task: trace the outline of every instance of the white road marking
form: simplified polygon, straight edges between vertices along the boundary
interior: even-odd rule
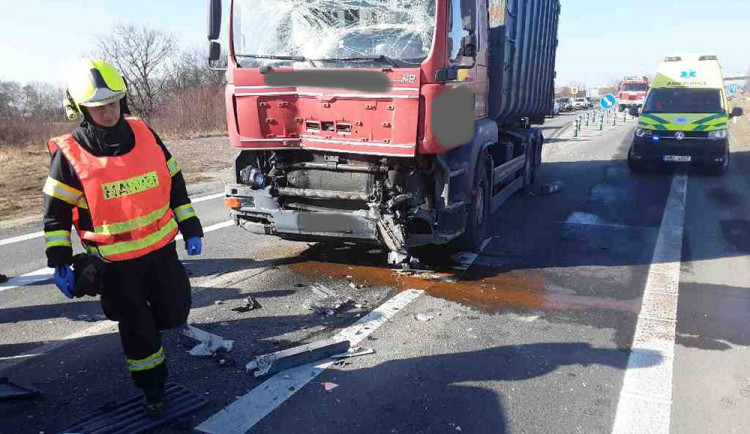
[[[0,246],[3,246],[15,243],[43,237],[45,232],[41,231],[33,233],[0,240]]]
[[[624,378],[612,433],[617,434],[669,434],[672,396],[672,381],[678,297],[687,185],[687,176],[683,174],[674,177],[663,216],[644,292],[641,310],[637,323],[632,348]]]
[[[10,279],[4,283],[0,283],[0,292],[47,281],[51,280],[53,276],[54,270],[50,268],[44,268],[19,276]],[[235,225],[234,220],[224,222],[209,226],[203,229],[204,234],[225,228]],[[176,240],[183,240],[183,236],[181,234],[176,237]]]
[[[0,247],[16,243],[44,237],[44,231],[37,232],[4,239],[0,240]],[[225,193],[219,193],[210,195],[199,197],[192,200],[192,203],[195,204],[216,199],[225,197]]]
[[[190,200],[194,204],[199,203],[225,197],[225,193],[223,192],[219,193],[200,197]]]
[[[212,416],[197,427],[195,431],[213,434],[241,434],[246,432],[336,361],[331,360],[301,366],[277,374],[231,404]],[[425,292],[420,290],[408,290],[397,295],[361,319],[356,323],[337,334],[334,338],[342,341],[347,339],[355,346]]]

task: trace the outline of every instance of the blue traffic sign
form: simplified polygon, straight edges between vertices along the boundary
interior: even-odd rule
[[[737,84],[734,83],[729,85],[729,91],[730,95],[734,95],[737,94],[738,88]]]
[[[614,107],[616,103],[616,97],[611,94],[607,94],[601,98],[600,103],[601,107],[605,109],[608,109]]]

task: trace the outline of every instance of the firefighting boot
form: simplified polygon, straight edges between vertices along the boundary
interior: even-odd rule
[[[168,404],[165,398],[165,390],[164,386],[159,386],[143,389],[145,398],[144,413],[149,417],[155,418],[164,414],[167,409]]]

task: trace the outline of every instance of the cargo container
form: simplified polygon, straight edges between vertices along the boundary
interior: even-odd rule
[[[540,130],[534,128],[552,111],[560,2],[556,0],[232,0],[229,9],[229,36],[226,102],[231,145],[241,151],[235,161],[236,183],[226,187],[226,202],[236,223],[250,231],[293,240],[372,243],[388,247],[392,263],[404,262],[419,247],[446,243],[457,249],[478,250],[490,224],[490,215],[519,190],[529,190],[538,176],[544,139]],[[220,51],[221,0],[209,1],[209,62],[217,61]]]

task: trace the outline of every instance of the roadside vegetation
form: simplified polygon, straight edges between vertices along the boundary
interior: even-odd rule
[[[115,65],[124,75],[128,84],[128,103],[133,114],[147,120],[167,143],[185,170],[187,181],[202,182],[214,179],[211,174],[231,166],[233,153],[224,137],[227,133],[224,97],[225,73],[208,69],[203,50],[181,47],[173,36],[147,26],[119,24],[104,36],[99,37],[91,53],[85,56],[102,58]],[[62,105],[64,76],[49,76],[49,83],[34,82],[28,83],[0,80],[0,167],[0,218],[4,224],[11,218],[41,215],[42,194],[41,190],[48,171],[49,161],[46,145],[48,138],[71,132],[77,124],[66,119]]]

